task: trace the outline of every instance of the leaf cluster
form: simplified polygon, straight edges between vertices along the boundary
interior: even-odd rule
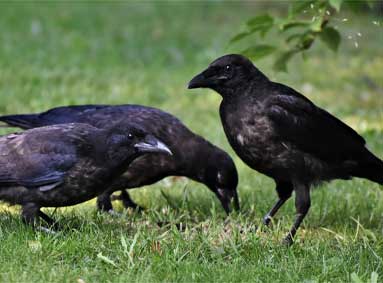
[[[371,7],[372,3],[367,0],[355,1],[333,0],[305,0],[301,1],[292,1],[289,5],[287,13],[284,17],[278,17],[267,14],[259,15],[248,20],[245,25],[245,29],[230,39],[231,44],[239,42],[250,37],[255,38],[258,43],[250,46],[241,51],[242,54],[254,60],[260,59],[276,53],[277,55],[273,66],[276,71],[287,71],[287,63],[293,56],[300,53],[303,55],[318,39],[324,43],[328,48],[335,52],[338,50],[341,40],[341,35],[332,21],[337,13],[344,7],[348,7],[352,12],[357,12],[363,9]],[[267,43],[266,36],[271,35],[274,30],[279,38],[283,41],[278,46]],[[347,22],[347,19],[342,20]]]

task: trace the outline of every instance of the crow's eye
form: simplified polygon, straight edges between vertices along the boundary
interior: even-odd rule
[[[133,134],[129,133],[127,136],[129,140],[132,140],[134,138]]]
[[[226,65],[224,68],[224,72],[227,74],[231,73],[232,71],[232,66],[230,65]]]

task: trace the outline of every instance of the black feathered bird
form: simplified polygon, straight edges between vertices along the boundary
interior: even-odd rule
[[[143,154],[151,152],[171,154],[170,150],[160,141],[133,123],[113,126],[107,129],[99,129],[88,124],[72,123],[45,127],[28,130],[24,132],[0,137],[0,200],[13,204],[18,204],[22,206],[22,216],[24,221],[32,224],[40,217],[52,225],[54,221],[41,211],[40,207],[59,207],[73,205],[92,199],[101,193],[118,175],[122,174],[133,160]]]
[[[264,219],[265,224],[269,223],[270,219],[291,195],[294,189],[296,196],[296,208],[297,214],[295,222],[284,242],[291,243],[297,230],[308,211],[310,206],[310,186],[325,181],[329,181],[333,179],[350,179],[354,176],[368,179],[383,185],[383,163],[366,148],[365,140],[351,128],[324,110],[316,106],[304,96],[288,86],[271,81],[246,58],[240,55],[233,54],[221,57],[211,63],[207,69],[192,79],[189,83],[188,88],[210,88],[219,93],[223,98],[220,108],[220,115],[224,130],[231,145],[242,160],[252,168],[274,179],[279,199]]]
[[[168,176],[185,176],[206,185],[217,196],[226,212],[230,212],[230,203],[233,198],[234,209],[239,207],[237,192],[238,175],[234,162],[227,153],[191,131],[178,119],[170,114],[155,108],[138,105],[121,105],[117,106],[99,105],[84,105],[76,106],[58,107],[42,113],[35,114],[1,116],[0,120],[12,126],[20,127],[25,129],[48,125],[72,122],[87,123],[100,128],[108,127],[112,121],[121,120],[138,123],[143,129],[156,136],[169,146],[173,153],[172,157],[164,155],[158,156],[149,155],[141,157],[135,160],[124,174],[115,180],[109,191],[98,197],[98,207],[107,211],[112,209],[110,197],[113,191],[122,190],[121,197],[126,206],[134,205],[128,195],[123,189],[128,188],[134,188],[152,184]]]

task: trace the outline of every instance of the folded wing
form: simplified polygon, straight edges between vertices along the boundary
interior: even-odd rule
[[[269,100],[267,106],[267,115],[273,122],[278,138],[282,141],[288,141],[293,144],[299,149],[315,156],[320,159],[327,161],[340,162],[346,159],[358,159],[358,156],[364,153],[365,145],[365,140],[351,128],[335,117],[324,110],[317,107],[303,96],[294,94],[282,95],[272,96]]]

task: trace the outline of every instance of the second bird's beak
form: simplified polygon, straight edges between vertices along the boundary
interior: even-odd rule
[[[173,155],[170,149],[162,142],[153,136],[151,135],[147,135],[144,140],[135,144],[134,146],[139,152],[156,153],[164,153],[169,155]]]
[[[222,206],[227,214],[228,214],[233,211],[239,211],[240,209],[238,194],[237,194],[236,190],[229,190],[217,189],[216,194],[222,205]]]
[[[199,88],[208,87],[208,84],[206,76],[204,75],[205,71],[195,76],[188,84],[188,89],[189,89]]]

